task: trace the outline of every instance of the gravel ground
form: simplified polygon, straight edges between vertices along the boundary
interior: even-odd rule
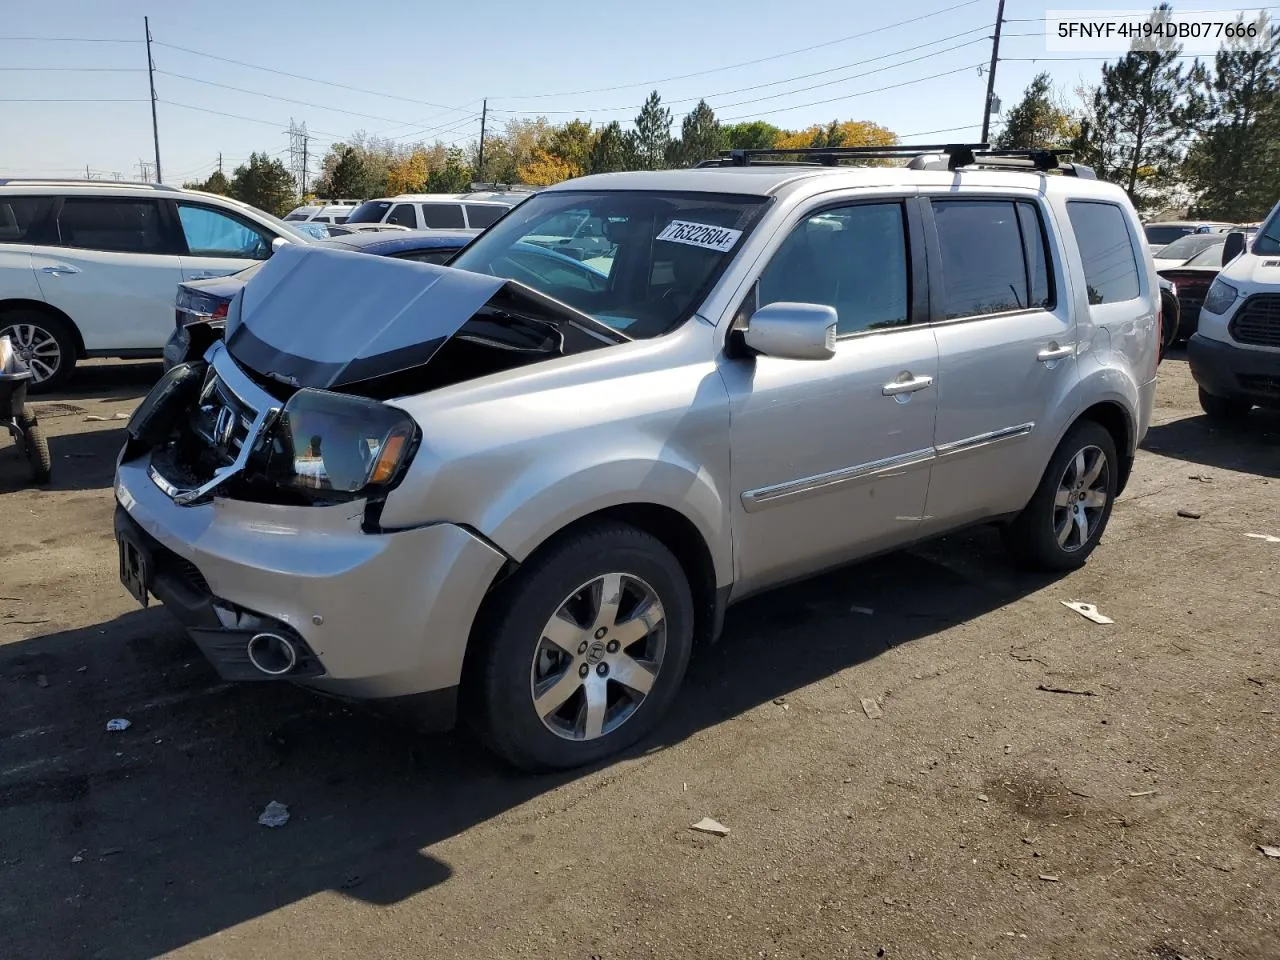
[[[976,530],[757,598],[732,611],[723,642],[698,654],[672,718],[645,748],[601,768],[553,777],[521,778],[485,756],[465,734],[425,738],[284,685],[222,685],[163,609],[137,610],[117,582],[111,528],[111,477],[123,422],[108,418],[131,409],[160,371],[155,363],[91,363],[72,394],[40,401],[54,456],[55,482],[47,491],[26,488],[11,446],[0,447],[0,950],[2,958],[299,957],[791,958],[795,957],[1270,958],[1280,957],[1280,866],[1259,845],[1280,846],[1280,579],[1280,544],[1246,534],[1280,535],[1280,417],[1255,413],[1241,430],[1211,428],[1200,413],[1184,362],[1163,365],[1155,422],[1102,545],[1084,570],[1057,581],[1014,573],[990,530]],[[279,830],[258,826],[257,816],[272,799],[288,804],[292,819]],[[1074,598],[1094,603],[1116,623],[1100,626],[1061,606]],[[731,828],[724,838],[689,830],[706,815]],[[111,717],[131,720],[125,732],[106,732]]]

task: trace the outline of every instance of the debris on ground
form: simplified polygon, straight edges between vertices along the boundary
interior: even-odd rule
[[[126,730],[131,726],[131,720],[120,718],[108,720],[105,729],[109,732],[118,732]]]
[[[124,852],[124,847],[110,847],[110,848],[103,849],[99,855],[100,859],[120,854]]]
[[[79,863],[84,861],[84,855],[87,851],[83,849],[74,854],[70,861],[73,863]]]
[[[867,698],[861,698],[860,703],[865,714],[868,718],[873,720],[882,718],[882,711],[876,700]]]
[[[1207,483],[1212,482],[1212,477],[1205,474],[1192,474],[1187,478],[1203,483]]]
[[[1280,543],[1280,537],[1268,534],[1248,533],[1244,535],[1249,538],[1259,539],[1269,543]]]
[[[874,614],[874,610],[870,608],[856,605],[850,607],[850,612],[870,616]]]
[[[1197,520],[1202,518],[1202,514],[1199,512],[1187,509],[1180,509],[1176,511],[1178,517]]]
[[[258,824],[271,828],[281,827],[287,823],[290,818],[288,806],[273,799],[265,808],[258,818]]]
[[[1098,696],[1098,694],[1092,690],[1058,687],[1039,684],[1037,690],[1045,692],[1084,696]]]
[[[1059,601],[1064,606],[1076,612],[1095,623],[1104,624],[1113,624],[1114,620],[1100,613],[1096,605],[1074,600]]]
[[[1043,881],[1050,882],[1059,882],[1059,876],[1055,875],[1043,874],[1039,874],[1039,879]]]
[[[715,820],[708,817],[704,817],[699,821],[691,826],[690,829],[699,832],[722,837],[729,835],[730,831],[727,827]]]
[[[1152,790],[1136,791],[1130,791],[1128,795],[1132,798],[1148,796],[1155,794],[1157,791],[1153,789]]]
[[[979,793],[977,796],[978,801],[985,803],[989,803],[989,797],[983,793]]]
[[[1258,845],[1257,849],[1267,857],[1280,859],[1280,846]]]

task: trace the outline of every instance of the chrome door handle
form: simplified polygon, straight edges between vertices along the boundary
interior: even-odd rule
[[[1066,358],[1072,355],[1075,351],[1075,344],[1067,344],[1059,347],[1049,347],[1041,350],[1037,355],[1037,359],[1042,362],[1048,362]]]
[[[187,279],[194,280],[199,280],[215,278],[220,275],[209,272],[195,273]]]
[[[43,266],[41,269],[43,273],[53,275],[58,275],[62,273],[73,274],[77,274],[81,272],[80,268],[65,264]]]
[[[916,376],[909,379],[901,379],[890,382],[882,387],[882,396],[894,396],[912,393],[925,389],[931,386],[933,382],[933,378],[929,376]]]

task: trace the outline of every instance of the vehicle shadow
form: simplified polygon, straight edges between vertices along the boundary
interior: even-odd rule
[[[1226,425],[1214,422],[1205,416],[1191,417],[1150,426],[1142,445],[1145,450],[1193,463],[1273,478],[1280,477],[1280,412],[1255,409],[1239,425]]]
[[[61,390],[31,395],[28,399],[29,403],[36,406],[47,403],[76,402],[89,398],[90,403],[100,400],[118,400],[144,396],[163,376],[163,363],[159,360],[130,360],[126,361],[82,361],[75,369],[70,379]]]
[[[0,883],[5,891],[0,918],[12,956],[41,956],[52,942],[64,943],[66,955],[126,960],[163,954],[326,890],[378,906],[397,903],[453,877],[454,867],[430,852],[434,845],[573,780],[679,743],[692,735],[899,646],[976,617],[1044,586],[1049,581],[1012,572],[991,532],[980,530],[841,570],[749,600],[730,610],[723,639],[696,654],[674,712],[655,735],[620,761],[551,776],[523,777],[491,758],[465,733],[426,737],[297,688],[274,684],[223,685],[163,609],[140,611],[92,626],[0,646]],[[291,819],[282,829],[265,829],[255,819],[271,799],[290,805]],[[123,733],[104,730],[111,717],[132,721]]]
[[[124,442],[125,434],[123,428],[47,436],[52,464],[52,480],[39,489],[66,491],[100,489],[112,486],[117,456]],[[0,495],[32,486],[27,462],[15,445],[6,440],[7,434],[0,435]]]

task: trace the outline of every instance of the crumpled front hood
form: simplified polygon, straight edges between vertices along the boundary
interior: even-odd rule
[[[232,357],[243,366],[296,387],[338,388],[426,364],[442,345],[507,284],[507,280],[424,263],[292,243],[279,248],[245,286],[230,312],[226,345]]]

